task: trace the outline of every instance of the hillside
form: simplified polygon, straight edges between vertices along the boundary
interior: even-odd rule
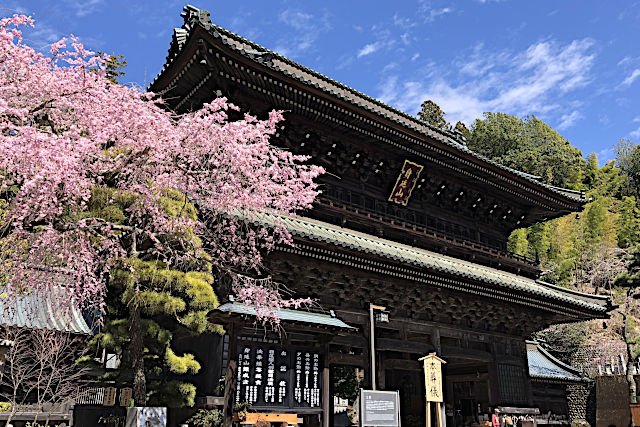
[[[594,152],[584,158],[580,150],[549,126],[534,116],[522,119],[502,113],[485,113],[484,118],[476,120],[469,130],[460,122],[455,125],[455,130],[465,137],[469,148],[507,166],[539,176],[545,183],[576,190],[584,189],[591,200],[581,212],[537,224],[529,228],[515,230],[509,238],[508,247],[511,252],[539,259],[543,270],[542,280],[561,286],[589,293],[610,295],[614,304],[618,306],[609,319],[555,326],[539,333],[534,338],[544,341],[548,349],[564,361],[584,368],[592,374],[596,372],[598,363],[603,370],[612,358],[627,357],[627,341],[633,358],[637,359],[640,349],[640,303],[634,292],[640,285],[634,279],[625,285],[617,277],[627,270],[631,253],[640,243],[640,147],[627,139],[616,143],[616,158],[601,166]],[[444,114],[435,103],[426,100],[419,115],[421,119],[439,127],[451,126],[444,119]]]

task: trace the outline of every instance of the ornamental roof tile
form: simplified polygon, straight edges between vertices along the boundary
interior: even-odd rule
[[[608,298],[564,289],[550,284],[478,264],[395,242],[309,218],[277,215],[266,213],[260,213],[252,217],[252,222],[268,225],[282,225],[293,235],[383,257],[418,267],[471,279],[515,290],[528,292],[540,297],[549,298],[603,314],[610,310],[610,302]]]
[[[540,346],[538,342],[532,341],[527,341],[527,356],[529,372],[530,377],[545,380],[565,381],[576,382],[588,381],[588,379],[584,378],[577,369],[569,365],[565,364],[553,356]]]
[[[34,329],[46,329],[62,331],[77,334],[91,334],[92,331],[80,310],[74,307],[62,308],[59,301],[68,301],[71,297],[70,291],[61,286],[52,287],[51,292],[37,291],[29,295],[18,296],[15,300],[11,299],[11,304],[5,299],[0,299],[0,325]]]
[[[191,31],[198,25],[202,27],[225,45],[251,60],[276,71],[298,80],[306,84],[399,124],[412,130],[429,136],[459,151],[470,155],[481,161],[495,166],[507,172],[518,176],[535,185],[540,186],[576,202],[583,203],[587,201],[583,192],[556,187],[542,183],[540,177],[510,168],[476,153],[457,140],[454,133],[446,129],[441,129],[421,121],[417,118],[394,108],[380,101],[272,51],[211,22],[208,11],[189,5],[184,8],[182,16],[185,22],[181,28],[175,29],[169,52],[162,70],[150,85],[152,86],[181,52]]]

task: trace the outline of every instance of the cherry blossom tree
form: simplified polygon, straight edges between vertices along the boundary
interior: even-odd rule
[[[169,111],[155,94],[115,84],[104,75],[107,56],[100,57],[89,51],[73,36],[53,44],[47,54],[35,50],[22,41],[21,27],[34,25],[31,17],[16,15],[0,20],[0,276],[1,296],[8,302],[27,292],[45,292],[61,284],[73,290],[73,299],[59,302],[63,305],[104,310],[104,298],[113,270],[127,270],[136,290],[135,260],[160,260],[164,265],[189,270],[194,263],[228,271],[260,273],[261,253],[292,238],[282,225],[260,226],[252,220],[257,213],[291,214],[310,207],[319,190],[313,180],[324,171],[306,163],[309,158],[278,149],[268,142],[283,118],[282,111],[273,111],[263,119],[240,114],[237,107],[220,97],[195,112],[179,115]],[[277,322],[275,310],[304,303],[307,299],[286,299],[267,281],[241,279],[233,286],[242,301],[259,306],[259,320]],[[129,297],[131,338],[136,404],[144,403],[141,329],[139,291]]]

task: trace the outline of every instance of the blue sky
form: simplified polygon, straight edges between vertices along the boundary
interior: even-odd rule
[[[485,111],[509,113],[522,117],[533,113],[552,126],[586,154],[596,151],[602,161],[614,157],[612,147],[621,137],[640,142],[640,1],[515,0],[403,1],[342,0],[308,1],[230,1],[190,0],[195,6],[210,10],[213,22],[411,114],[416,114],[423,99],[432,99],[443,108],[452,124],[462,119],[468,126]],[[0,1],[6,13],[22,10],[37,19],[36,29],[26,36],[32,44],[41,46],[69,33],[79,36],[88,47],[128,57],[126,81],[143,86],[159,72],[166,56],[173,28],[181,25],[180,11],[186,2],[163,0],[148,1],[94,0],[36,0]]]

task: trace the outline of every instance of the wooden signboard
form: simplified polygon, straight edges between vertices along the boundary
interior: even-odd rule
[[[132,388],[127,387],[121,389],[120,394],[119,402],[120,406],[123,406],[128,407],[131,400],[133,396],[132,392]]]
[[[115,404],[116,393],[117,389],[114,387],[106,387],[104,390],[104,394],[103,405],[106,406],[114,406]]]
[[[434,353],[430,353],[430,354],[419,359],[419,360],[423,362],[423,367],[425,378],[426,404],[426,413],[427,427],[431,427],[431,402],[436,403],[437,423],[438,427],[442,427],[441,405],[443,401],[442,370],[442,365],[447,362],[440,358]]]

